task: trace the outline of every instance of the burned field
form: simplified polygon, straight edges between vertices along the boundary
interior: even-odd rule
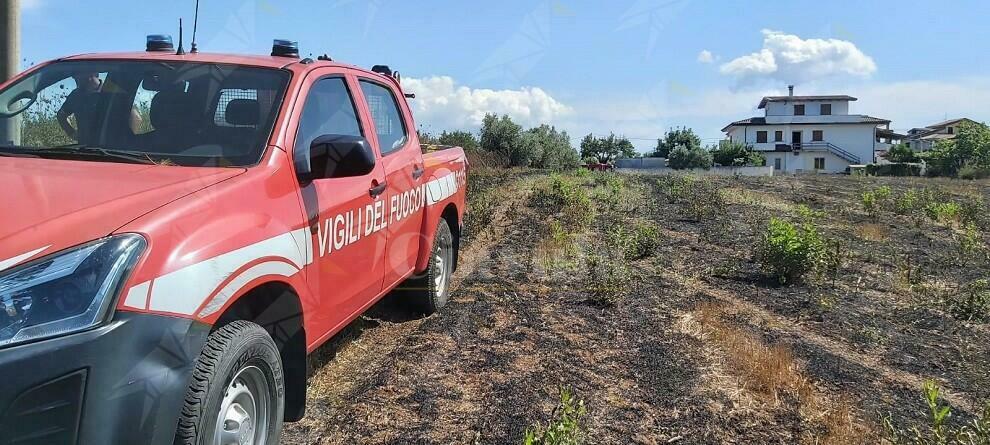
[[[284,442],[315,444],[374,443],[684,443],[985,443],[990,426],[983,405],[990,397],[990,261],[986,243],[988,185],[974,182],[820,176],[761,178],[698,178],[589,173],[554,175],[531,171],[475,170],[470,174],[469,211],[452,301],[440,314],[424,318],[404,310],[399,297],[390,295],[312,356],[307,418],[286,428]],[[950,407],[952,416],[940,421],[943,407]],[[933,410],[922,396],[925,387],[932,398]],[[548,431],[563,441],[547,441]],[[922,441],[941,435],[945,441]]]

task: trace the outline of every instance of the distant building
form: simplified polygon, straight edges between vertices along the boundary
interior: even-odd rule
[[[923,128],[915,128],[910,130],[907,135],[907,140],[910,147],[916,151],[926,151],[931,150],[938,141],[952,139],[956,136],[958,127],[962,124],[967,123],[975,124],[976,122],[967,118],[959,118],[942,122]]]
[[[858,99],[845,95],[795,96],[791,85],[789,95],[764,97],[757,108],[765,111],[765,115],[731,123],[722,130],[732,141],[741,142],[764,154],[769,165],[777,171],[790,173],[801,172],[837,173],[845,171],[849,165],[874,163],[877,150],[886,150],[900,136],[890,131],[890,121],[870,116],[849,114],[849,103]]]

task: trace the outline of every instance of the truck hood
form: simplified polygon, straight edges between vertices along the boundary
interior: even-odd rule
[[[201,168],[135,164],[0,157],[0,203],[2,207],[0,221],[0,270],[37,257],[108,235],[132,220],[182,197],[243,173],[245,169],[225,168]]]

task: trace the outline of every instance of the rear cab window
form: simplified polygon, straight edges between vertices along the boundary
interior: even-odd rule
[[[385,156],[402,148],[409,141],[408,132],[397,99],[391,89],[369,80],[361,79],[359,82],[364,96],[369,108],[377,136],[381,155]]]

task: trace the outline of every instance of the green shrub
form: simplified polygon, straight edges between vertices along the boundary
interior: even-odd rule
[[[578,445],[584,443],[584,437],[582,419],[586,414],[586,410],[583,400],[577,400],[569,389],[563,387],[560,391],[560,401],[551,414],[551,419],[545,427],[540,424],[532,426],[526,430],[523,445]]]
[[[929,218],[935,221],[946,224],[952,223],[960,221],[962,210],[962,206],[955,202],[935,202],[931,203],[926,207],[925,211]]]
[[[589,302],[605,307],[614,307],[625,297],[631,278],[624,262],[624,256],[621,252],[617,254],[604,255],[600,254],[591,254],[586,257],[586,263],[588,271],[588,282],[587,289],[589,293]]]
[[[668,159],[668,167],[675,169],[689,169],[698,168],[709,169],[712,165],[712,157],[710,152],[702,148],[691,148],[680,146],[670,151]]]
[[[923,387],[923,399],[926,405],[924,415],[928,423],[923,429],[916,427],[906,428],[895,425],[894,419],[889,415],[881,419],[886,443],[897,445],[983,445],[990,444],[990,403],[986,404],[982,413],[968,425],[956,426],[950,423],[952,415],[951,407],[945,404],[942,399],[940,386],[933,380],[927,380]]]
[[[862,193],[861,200],[865,210],[874,220],[878,219],[880,211],[888,206],[891,193],[890,187],[886,186],[881,186],[876,189]]]
[[[594,206],[586,190],[574,180],[556,174],[551,176],[550,180],[539,185],[535,189],[531,198],[531,202],[535,207],[539,207],[548,215],[554,215],[558,213],[562,215],[561,219],[568,229],[580,229],[590,224],[594,217]]]
[[[631,246],[626,252],[627,258],[640,259],[652,256],[660,246],[662,239],[661,229],[655,223],[644,223],[636,226]]]
[[[885,156],[887,160],[893,163],[917,163],[920,159],[915,151],[910,148],[908,144],[904,143],[900,143],[890,148]]]
[[[813,221],[809,218],[797,225],[783,219],[772,217],[757,250],[757,258],[783,285],[799,281],[809,272],[815,271],[820,272],[831,267],[834,262],[826,240],[819,232]]]
[[[901,215],[909,215],[919,213],[923,211],[934,202],[940,201],[943,197],[941,193],[931,188],[927,188],[921,189],[909,189],[903,193],[894,200],[894,211]]]
[[[661,245],[662,237],[662,233],[658,225],[652,222],[637,223],[630,229],[620,225],[614,231],[609,233],[609,245],[617,250],[622,252],[624,257],[629,260],[636,260],[646,258],[652,256]]]
[[[740,142],[730,141],[721,141],[718,145],[711,150],[712,159],[714,163],[723,166],[760,166],[765,165],[765,157],[760,153],[755,151],[749,146]]]

